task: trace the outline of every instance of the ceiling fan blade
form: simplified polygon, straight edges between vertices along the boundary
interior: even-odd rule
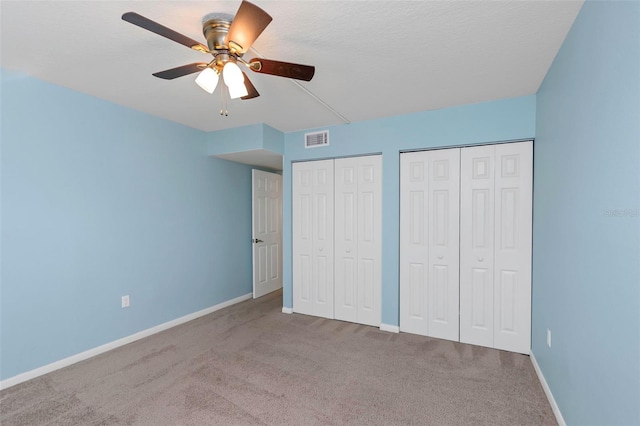
[[[249,63],[252,70],[256,72],[274,75],[294,79],[309,81],[313,78],[315,71],[315,67],[313,66],[291,63],[272,60],[261,58],[252,58]]]
[[[188,37],[162,25],[134,12],[128,12],[122,15],[123,20],[155,33],[195,50],[201,51],[207,53],[209,52],[208,48],[199,42]]]
[[[259,96],[260,96],[258,92],[251,82],[246,73],[242,72],[242,73],[244,77],[244,83],[248,93],[246,96],[241,97],[241,99],[246,100],[255,98]]]
[[[197,72],[201,71],[206,68],[208,64],[199,62],[200,63],[194,63],[158,72],[152,74],[156,77],[168,80],[170,80],[187,75]]]
[[[224,42],[230,49],[234,49],[238,54],[244,54],[251,46],[258,37],[269,24],[272,20],[271,16],[259,7],[247,1],[243,1],[240,6],[232,22]]]

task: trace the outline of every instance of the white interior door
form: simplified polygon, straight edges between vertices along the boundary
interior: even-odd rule
[[[428,335],[434,337],[457,341],[459,340],[459,197],[460,175],[460,148],[429,151],[428,161],[429,179],[429,206],[427,219],[428,223],[428,305]]]
[[[459,174],[460,148],[401,154],[401,202],[400,309],[400,329],[407,332],[458,341],[459,336]]]
[[[460,338],[462,342],[528,354],[530,350],[531,300],[532,155],[532,141],[525,142],[466,148],[461,151],[461,217]]]
[[[313,164],[310,162],[292,163],[292,251],[293,259],[292,263],[293,281],[293,311],[300,313],[314,315],[312,288],[313,227],[312,222],[313,218],[312,211],[313,185]]]
[[[358,310],[357,323],[375,326],[381,326],[381,296],[382,228],[382,155],[359,157],[358,160],[358,287]]]
[[[461,149],[461,187],[460,248],[460,341],[481,346],[493,347],[494,291],[494,180],[495,145],[489,145]]]
[[[382,200],[382,156],[374,156],[354,157],[335,160],[335,318],[379,327],[381,321],[381,222]]]
[[[523,353],[530,352],[531,302],[532,186],[532,141],[527,142],[407,153],[401,155],[400,190],[400,330],[408,332]]]
[[[530,350],[531,308],[531,261],[532,227],[532,141],[518,143],[504,144],[495,146],[495,254],[494,311],[494,348],[529,354]]]
[[[333,160],[324,160],[298,163],[293,163],[293,213],[292,218],[293,232],[293,310],[296,312],[330,318],[334,317],[334,175]]]
[[[353,158],[335,159],[335,306],[335,318],[346,321],[357,322],[358,274],[358,167],[357,160]]]
[[[282,287],[282,175],[256,170],[252,170],[252,212],[253,276],[253,297],[257,298],[276,290]]]
[[[426,220],[429,203],[428,188],[428,151],[401,154],[400,179],[400,331],[423,335],[428,335],[428,247],[428,224]]]

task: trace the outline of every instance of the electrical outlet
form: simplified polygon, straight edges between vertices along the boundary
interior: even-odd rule
[[[551,348],[551,332],[548,328],[547,331],[547,337],[546,339],[548,348]]]
[[[130,306],[130,299],[129,295],[123,295],[121,299],[121,304],[122,308],[126,308]]]

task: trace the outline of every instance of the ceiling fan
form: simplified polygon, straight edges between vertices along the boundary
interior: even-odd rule
[[[122,15],[123,20],[167,38],[197,51],[210,54],[214,57],[210,62],[197,62],[154,73],[156,77],[169,80],[199,72],[196,83],[207,92],[213,93],[218,83],[220,75],[228,89],[230,98],[252,99],[260,95],[245,73],[241,71],[237,64],[243,64],[254,72],[307,81],[313,78],[315,71],[315,66],[304,65],[261,58],[253,58],[247,62],[242,57],[272,20],[271,16],[254,4],[243,0],[235,16],[218,13],[207,14],[203,19],[203,33],[207,43],[207,47],[201,43],[134,12],[127,12]]]

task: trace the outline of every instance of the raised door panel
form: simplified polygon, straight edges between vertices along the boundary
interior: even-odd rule
[[[381,262],[381,156],[367,156],[339,159],[335,161],[335,318],[364,324],[380,326]]]
[[[381,241],[382,223],[382,159],[380,155],[355,158],[358,172],[357,205],[357,317],[357,323],[379,326],[381,322],[381,255],[382,245]]]
[[[460,341],[493,348],[494,332],[494,182],[495,146],[461,148],[460,193]]]
[[[312,266],[314,262],[313,239],[313,162],[302,162],[292,164],[292,246],[293,260],[292,264],[293,280],[293,311],[300,313],[314,315],[314,274]]]
[[[335,318],[340,320],[357,322],[357,272],[358,268],[357,247],[358,175],[357,163],[354,158],[335,159],[335,304]]]
[[[532,142],[496,145],[495,206],[495,261],[494,306],[494,348],[529,354],[530,350],[531,304],[532,182]]]
[[[428,151],[429,186],[428,193],[429,198],[427,215],[428,229],[428,336],[459,341],[459,196],[460,174],[460,148]]]
[[[429,204],[428,152],[401,153],[400,180],[400,331],[424,335],[428,334],[429,319],[428,292],[428,282],[429,270],[428,259],[429,241],[427,215]]]
[[[254,274],[253,291],[254,298],[261,296],[263,294],[261,288],[268,284],[268,270],[270,261],[268,257],[268,242],[266,237],[267,233],[267,223],[269,203],[268,192],[268,173],[252,169],[253,185],[252,189],[253,193],[253,227],[252,234],[255,239],[262,240],[258,243],[254,242],[253,270]]]
[[[269,290],[272,291],[282,287],[282,233],[282,176],[277,174],[270,174],[268,181],[268,201],[267,226],[268,256],[268,272]]]
[[[329,318],[334,318],[334,160],[323,160],[312,162],[313,171],[312,176],[312,277],[312,289],[313,315]]]
[[[253,223],[252,232],[254,240],[253,244],[254,254],[254,264],[253,297],[257,298],[276,290],[282,287],[282,273],[281,269],[282,259],[282,231],[281,227],[282,215],[282,176],[277,174],[258,170],[252,170],[253,182],[252,190],[253,194]]]

